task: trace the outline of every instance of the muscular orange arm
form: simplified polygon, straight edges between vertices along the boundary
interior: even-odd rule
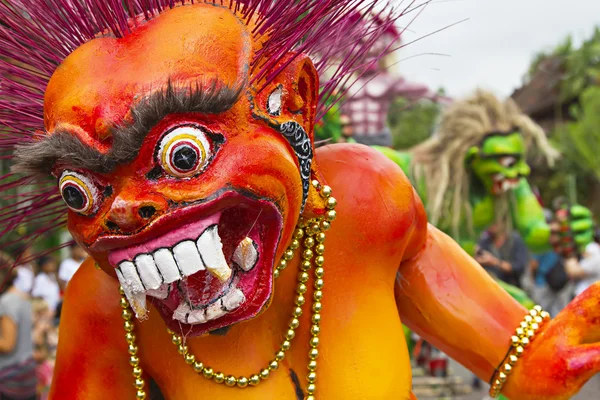
[[[80,399],[93,400],[107,399],[116,400],[134,399],[136,395],[128,359],[120,312],[117,283],[109,280],[104,273],[95,269],[92,260],[88,259],[77,272],[67,289],[61,317],[60,330],[61,339],[57,351],[57,358],[50,396],[50,400],[76,400]]]
[[[400,265],[396,286],[396,299],[402,321],[414,331],[438,348],[468,368],[484,380],[489,380],[509,349],[510,337],[525,315],[527,311],[494,282],[491,277],[449,237],[431,225],[426,230],[416,232],[415,247],[421,240],[420,252]]]

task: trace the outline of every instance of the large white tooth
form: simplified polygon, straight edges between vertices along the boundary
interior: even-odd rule
[[[153,253],[154,261],[163,277],[165,283],[171,283],[180,280],[181,278],[176,262],[173,255],[170,250],[166,249],[160,249]]]
[[[185,323],[187,323],[187,317],[191,311],[191,310],[188,304],[182,301],[176,309],[173,314],[173,319]]]
[[[116,273],[120,282],[126,297],[135,313],[137,318],[140,320],[147,319],[146,296],[144,292],[135,293],[131,291],[130,287],[125,284],[124,285],[125,279],[122,273],[119,269],[116,269]]]
[[[159,272],[152,256],[148,254],[143,254],[135,257],[134,261],[138,271],[140,275],[145,288],[148,290],[151,289],[158,289],[162,283],[162,278]]]
[[[221,301],[219,300],[207,307],[206,312],[206,320],[209,321],[214,320],[223,316],[223,315],[227,314],[227,311],[222,308]]]
[[[194,242],[192,241],[185,241],[180,243],[173,248],[174,257],[181,271],[184,276],[190,276],[199,271],[206,269]]]
[[[207,322],[204,310],[203,309],[201,310],[194,310],[190,312],[187,318],[187,323],[190,324],[196,324],[203,323]]]
[[[223,253],[221,240],[218,231],[218,227],[214,225],[204,231],[204,232],[197,241],[197,247],[205,264],[207,270],[217,277],[220,281],[225,282],[230,278],[232,271],[227,262]]]
[[[245,296],[240,289],[235,288],[225,295],[221,300],[222,304],[222,308],[227,311],[231,311],[239,307],[245,300]]]
[[[509,182],[505,180],[505,181],[502,182],[502,189],[504,192],[508,191],[511,187],[511,186],[510,182]]]
[[[151,296],[163,300],[167,298],[169,294],[169,285],[167,284],[162,284],[158,289],[154,290],[149,290],[145,293],[149,296]]]
[[[123,287],[127,287],[133,292],[137,293],[144,292],[145,288],[142,283],[135,266],[132,262],[128,261],[124,261],[119,264],[119,267],[123,276],[123,280],[121,283]]]
[[[253,269],[257,263],[258,257],[258,252],[254,244],[253,240],[248,237],[242,240],[234,252],[233,257],[233,261],[245,271],[249,271]]]

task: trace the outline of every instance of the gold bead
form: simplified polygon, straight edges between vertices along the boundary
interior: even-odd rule
[[[183,345],[179,345],[178,348],[178,353],[184,355],[188,352],[188,350],[187,346]]]
[[[317,367],[317,361],[315,360],[310,360],[307,367],[309,371],[315,371]]]
[[[122,318],[127,321],[131,319],[133,315],[131,311],[129,309],[125,308],[126,309],[122,309]]]
[[[136,378],[141,378],[141,377],[143,373],[142,369],[139,367],[133,367],[132,372],[133,376]]]
[[[315,223],[310,226],[310,234],[313,235],[319,232],[320,228],[320,227],[319,223]]]
[[[122,297],[120,299],[120,307],[124,309],[128,308],[129,306],[129,304],[126,298]]]
[[[522,322],[521,321],[520,326],[523,330],[527,330],[529,328],[529,324],[526,322]]]
[[[305,400],[316,400],[315,396],[311,395],[310,395],[306,397]]]
[[[299,240],[295,239],[293,239],[290,244],[289,247],[291,250],[295,250],[299,248],[300,244]]]
[[[320,255],[324,254],[325,250],[325,246],[322,244],[320,244],[315,247],[315,252],[319,255]]]
[[[227,376],[227,377],[225,380],[225,384],[228,386],[232,387],[236,385],[237,383],[237,379],[235,376],[229,375],[231,376]]]
[[[121,285],[120,287],[119,285],[119,294],[122,296],[126,295],[125,294],[124,290]]]
[[[543,310],[540,314],[541,318],[544,320],[549,320],[551,316],[550,315],[548,312],[544,311]]]
[[[186,363],[191,365],[194,364],[195,360],[195,356],[192,354],[187,353],[185,356],[185,361]]]
[[[307,389],[307,394],[312,395],[315,393],[316,389],[316,385],[312,383],[308,385],[307,386],[306,391]]]
[[[291,342],[287,340],[284,340],[282,343],[281,348],[284,352],[285,351],[289,350],[291,346]]]
[[[296,305],[301,306],[305,303],[305,298],[304,296],[300,294],[301,295],[296,296],[295,303]]]
[[[281,259],[277,267],[280,271],[288,267],[288,263],[285,259]]]
[[[270,370],[268,368],[264,368],[266,369],[261,370],[260,374],[260,378],[264,380],[268,378],[270,374]]]
[[[503,372],[508,375],[509,374],[512,372],[512,366],[508,363],[504,365],[504,370]]]
[[[510,355],[508,359],[511,366],[515,365],[518,360],[518,357],[514,355]]]
[[[317,336],[320,332],[320,327],[317,325],[312,325],[311,328],[311,334],[315,336]]]
[[[309,278],[309,274],[306,272],[301,272],[300,274],[299,272],[298,278],[299,282],[304,283],[306,283],[307,282]]]
[[[526,337],[523,337],[521,340],[521,345],[524,347],[528,346],[530,342],[530,339]]]
[[[335,220],[337,216],[337,215],[336,211],[332,210],[330,210],[326,212],[326,217],[330,222]]]
[[[141,400],[142,400],[146,399],[146,395],[145,391],[141,390],[138,390],[136,393],[136,399]]]
[[[505,373],[501,372],[498,375],[498,380],[502,383],[506,382],[507,376]]]
[[[173,335],[172,338],[172,343],[178,346],[181,345],[182,341],[182,340],[181,336],[175,335]]]
[[[302,308],[298,307],[295,307],[292,314],[293,314],[294,317],[300,317],[302,314]]]
[[[135,334],[131,332],[127,332],[125,336],[127,343],[129,343],[130,344],[135,342],[136,338]]]
[[[130,321],[125,321],[124,324],[124,328],[126,332],[132,332],[134,328],[134,324]]]
[[[278,369],[279,365],[278,361],[274,360],[269,363],[269,368],[270,370],[274,370]]]
[[[316,313],[312,315],[312,323],[316,325],[318,325],[321,321],[321,317],[320,313]]]
[[[317,278],[322,278],[324,275],[324,268],[320,267],[319,267],[315,269],[314,273]]]
[[[524,319],[525,322],[529,324],[533,322],[533,317],[529,315],[526,315]]]
[[[311,237],[307,237],[304,241],[304,246],[307,248],[312,248],[315,244],[315,240]]]
[[[279,278],[280,274],[280,271],[277,269],[275,269],[273,275],[275,279]]]
[[[531,330],[536,331],[539,329],[539,325],[538,324],[534,322],[534,323],[531,324],[530,327]]]
[[[333,197],[329,197],[331,198],[328,198],[326,205],[328,209],[333,210],[337,205],[337,200]]]
[[[321,232],[320,232],[315,235],[316,242],[323,243],[325,241],[326,237],[325,233]]]
[[[314,288],[317,290],[321,290],[323,288],[324,284],[324,283],[323,279],[319,279],[321,278],[317,279],[316,279],[314,283]]]
[[[128,353],[133,356],[134,355],[136,355],[138,351],[138,347],[134,344],[129,344],[128,347]]]
[[[531,315],[533,317],[538,316],[538,314],[539,314],[537,310],[533,309],[529,311],[529,315]]]
[[[245,377],[239,377],[237,380],[237,386],[241,388],[243,388],[247,387],[249,382],[247,378]]]
[[[524,350],[525,349],[521,346],[517,346],[515,350],[517,357],[519,357],[523,354]]]
[[[225,377],[224,373],[220,372],[216,372],[215,374],[214,372],[213,378],[216,383],[223,383],[225,379]]]
[[[292,259],[294,255],[293,251],[291,250],[286,250],[283,255],[284,259],[288,261]]]
[[[285,335],[285,339],[289,341],[291,341],[295,336],[295,331],[292,329],[288,329]]]
[[[542,323],[543,321],[543,320],[542,316],[537,316],[535,317],[534,318],[534,323],[537,323],[538,325]]]
[[[314,302],[312,308],[315,313],[320,313],[320,312],[322,309],[322,303],[320,302]]]
[[[291,329],[295,329],[299,326],[300,322],[299,319],[295,318],[292,318],[292,319],[289,324],[289,325]]]
[[[315,179],[311,181],[312,186],[318,190],[319,190],[321,186],[320,185],[319,181]]]
[[[324,186],[323,186],[320,193],[322,194],[320,195],[326,198],[330,197],[332,193],[332,188],[326,185]]]
[[[523,328],[520,327],[516,329],[516,332],[517,336],[522,337],[525,335],[525,332]]]
[[[300,294],[304,294],[307,290],[307,286],[304,284],[302,283],[298,285],[296,291]]]
[[[298,240],[302,238],[304,235],[304,230],[300,228],[299,228],[295,230],[294,235],[294,239]]]
[[[259,375],[252,375],[249,380],[249,385],[253,386],[257,386],[260,382],[260,379]]]
[[[517,336],[512,336],[511,339],[511,343],[513,347],[515,347],[520,345],[520,338]]]
[[[312,265],[310,261],[302,261],[301,264],[301,270],[306,271],[310,270],[312,267]]]
[[[140,378],[136,378],[134,383],[134,387],[139,390],[142,390],[144,388],[145,384],[144,380]]]
[[[138,366],[140,361],[138,357],[136,356],[131,356],[129,362],[131,366],[136,367]]]
[[[331,226],[330,222],[326,221],[322,221],[321,224],[321,228],[324,232],[325,231],[329,230]]]
[[[196,362],[193,364],[193,368],[196,373],[199,373],[203,371],[204,367],[203,363],[201,362]]]
[[[322,256],[317,256],[315,259],[315,264],[320,267],[324,265],[325,261],[325,258]]]
[[[541,306],[539,305],[537,305],[533,307],[533,309],[541,313],[543,310]]]
[[[281,350],[276,353],[275,358],[276,361],[282,361],[285,357],[285,353]]]
[[[309,351],[309,357],[311,360],[315,360],[318,357],[319,353],[318,349],[314,348],[311,348]]]
[[[310,260],[313,256],[314,254],[312,250],[309,249],[305,249],[302,256],[305,260]]]
[[[318,347],[319,343],[319,338],[317,337],[312,337],[309,342],[310,346],[314,348]]]
[[[535,335],[535,331],[531,330],[527,330],[526,335],[528,339],[529,337],[530,341]]]
[[[213,369],[209,367],[205,367],[203,370],[203,374],[205,378],[211,379],[213,377],[214,373]]]
[[[321,301],[323,296],[323,294],[321,290],[317,290],[313,292],[313,297],[315,301]]]
[[[307,380],[309,383],[313,383],[315,382],[317,377],[316,372],[309,372],[307,375]]]

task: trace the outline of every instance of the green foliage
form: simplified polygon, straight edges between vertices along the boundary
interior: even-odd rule
[[[320,121],[317,122],[315,126],[315,139],[316,141],[329,139],[333,142],[337,142],[341,135],[342,131],[342,127],[340,118],[341,114],[338,103],[330,108]],[[329,103],[329,101],[325,103]]]
[[[598,82],[600,75],[600,29],[596,28],[592,37],[584,42],[580,48],[571,51],[564,57],[566,73],[561,83],[561,100],[566,101],[577,97],[588,87]]]
[[[437,104],[427,100],[412,103],[403,98],[399,98],[393,104],[388,115],[388,122],[392,133],[393,141],[393,147],[397,149],[407,149],[429,138],[434,130],[436,122],[440,113],[441,107]]]

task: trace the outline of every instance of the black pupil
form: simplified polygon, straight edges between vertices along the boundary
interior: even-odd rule
[[[197,160],[198,156],[197,152],[192,148],[188,146],[182,146],[175,151],[172,158],[173,165],[178,169],[183,171],[192,170],[196,165]]]
[[[81,191],[76,188],[71,186],[68,186],[63,189],[63,197],[67,205],[72,208],[78,210],[83,208],[85,203],[85,199]]]

